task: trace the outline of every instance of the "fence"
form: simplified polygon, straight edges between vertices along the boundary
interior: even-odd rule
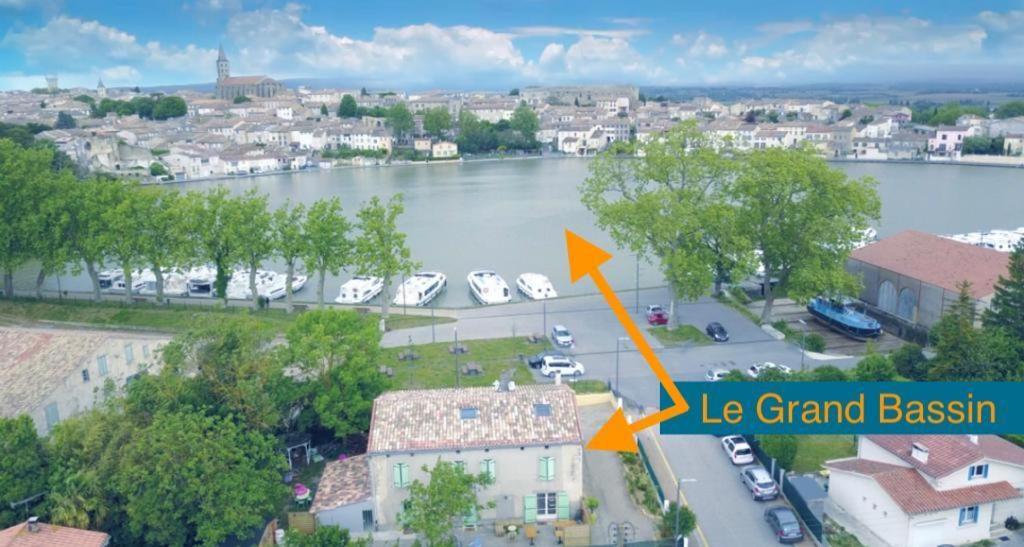
[[[824,529],[820,507],[818,512],[813,509],[812,504],[821,505],[822,499],[813,500],[808,498],[808,494],[800,489],[786,474],[786,470],[777,465],[777,461],[762,450],[758,439],[752,435],[745,435],[747,441],[756,457],[765,467],[779,486],[783,495],[797,513],[808,531],[819,542],[823,541],[824,535]]]

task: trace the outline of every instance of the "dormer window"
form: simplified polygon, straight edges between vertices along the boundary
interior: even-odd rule
[[[989,468],[988,464],[980,464],[969,467],[968,472],[968,480],[973,480],[979,478],[987,478]]]

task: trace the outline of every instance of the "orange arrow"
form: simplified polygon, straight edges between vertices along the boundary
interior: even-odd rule
[[[638,452],[634,435],[644,429],[689,411],[689,405],[644,337],[599,269],[602,264],[612,258],[611,254],[587,241],[570,230],[565,230],[571,282],[575,283],[589,274],[617,318],[674,403],[673,406],[629,424],[621,409],[617,410],[610,419],[595,435],[587,445],[587,449],[600,450]]]

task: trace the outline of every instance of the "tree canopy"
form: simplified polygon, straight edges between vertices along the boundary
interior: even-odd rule
[[[484,508],[477,500],[476,488],[489,485],[492,481],[488,474],[470,475],[461,466],[439,459],[432,469],[424,465],[422,470],[430,475],[429,482],[425,483],[417,479],[411,483],[406,509],[400,514],[400,519],[404,526],[422,536],[426,543],[430,547],[453,545],[452,529],[456,518],[462,518]]]
[[[423,128],[426,133],[432,136],[440,138],[445,136],[450,129],[452,123],[451,116],[447,108],[443,107],[436,107],[427,110],[423,116]]]
[[[345,94],[342,98],[338,108],[337,114],[339,118],[353,118],[358,116],[358,107],[356,101],[352,95]]]

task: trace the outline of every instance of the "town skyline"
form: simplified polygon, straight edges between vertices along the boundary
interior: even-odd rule
[[[588,4],[585,11],[575,4],[538,4],[515,10],[498,4],[469,5],[432,14],[426,7],[400,3],[381,14],[367,6],[347,6],[340,11],[320,2],[291,3],[209,0],[111,8],[86,3],[7,0],[0,2],[0,90],[39,88],[46,74],[58,74],[66,87],[93,87],[100,78],[110,87],[210,84],[220,43],[240,74],[264,74],[281,80],[322,79],[344,85],[411,89],[495,89],[532,85],[585,84],[604,82],[649,85],[728,86],[737,85],[786,86],[814,84],[957,82],[983,84],[1017,82],[1024,66],[1024,2],[988,2],[983,5],[909,3],[895,7],[879,2],[863,2],[853,6],[820,8],[808,2],[787,3],[768,16],[758,15],[750,2],[727,2],[711,8],[647,2],[628,8],[605,2]]]

